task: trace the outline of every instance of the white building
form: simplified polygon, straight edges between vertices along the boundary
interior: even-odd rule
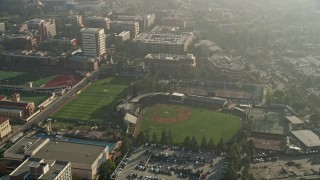
[[[93,57],[97,57],[101,58],[106,52],[105,43],[105,38],[104,29],[94,28],[84,28],[81,30],[82,44],[82,48],[83,54],[84,56]]]

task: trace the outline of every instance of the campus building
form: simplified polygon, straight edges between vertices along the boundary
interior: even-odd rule
[[[43,139],[30,137],[24,137],[15,144],[4,153],[4,158],[9,160],[22,161],[27,157],[41,159],[46,163],[50,165],[58,161],[70,162],[72,174],[77,177],[85,179],[94,179],[98,172],[98,167],[109,158],[109,151],[108,146],[104,146],[92,145],[77,143],[61,141],[56,141],[47,139]]]
[[[0,33],[6,32],[5,31],[5,23],[4,22],[0,22]]]
[[[209,70],[215,75],[219,77],[225,77],[229,79],[229,80],[233,80],[235,81],[243,79],[246,75],[246,71],[245,66],[239,63],[227,56],[223,56],[213,55],[212,57],[208,57],[206,65]]]
[[[24,51],[15,50],[13,51],[7,51],[3,52],[3,57],[4,55],[3,61],[4,61],[9,64],[16,65],[34,65],[32,66],[39,65],[49,65],[53,66],[58,65],[60,57],[49,53],[44,51],[36,51],[38,52],[33,51],[23,50]]]
[[[139,23],[135,21],[111,21],[110,24],[110,31],[114,33],[120,33],[124,31],[129,31],[130,33],[130,38],[136,38],[139,32]]]
[[[120,14],[119,16],[118,14],[117,20],[122,21],[133,21],[138,22],[139,26],[139,31],[142,32],[146,31],[146,30],[154,24],[155,18],[155,14],[141,15],[134,15]]]
[[[295,116],[285,116],[285,119],[288,121],[289,125],[289,131],[291,131],[297,129],[303,125],[304,123],[301,119]]]
[[[9,38],[10,38],[10,42],[9,47],[13,49],[20,50],[32,50],[36,47],[38,42],[36,36],[28,34],[11,34],[6,36]]]
[[[72,175],[71,166],[70,162],[62,161],[54,161],[50,163],[45,162],[44,159],[38,158],[27,158],[24,162],[11,173],[10,174],[10,180],[17,180],[26,179],[37,180],[35,179],[44,180],[70,180],[72,179]]]
[[[99,65],[99,61],[97,58],[93,58],[85,56],[83,56],[83,54],[81,50],[76,50],[78,51],[73,52],[71,57],[70,57],[68,62],[65,63],[65,67],[72,69],[82,70],[89,71],[93,71],[98,69]]]
[[[158,53],[179,54],[183,54],[187,49],[189,45],[192,41],[193,35],[192,33],[181,33],[170,31],[163,31],[158,29],[164,29],[162,28],[156,27],[149,33],[143,33],[141,34],[136,38],[134,40],[140,50],[147,53]]]
[[[35,32],[35,35],[39,35],[40,37],[40,41],[43,41],[54,37],[55,35],[56,37],[56,28],[55,19],[45,19],[47,20],[39,19],[34,19],[25,22],[27,25],[29,30]]]
[[[105,42],[105,38],[104,29],[96,28],[85,28],[81,29],[82,44],[82,48],[83,54],[85,56],[96,58],[96,57],[101,58],[106,52]]]
[[[2,139],[6,136],[12,131],[11,126],[9,120],[9,118],[5,117],[1,117],[0,115],[0,139]]]
[[[320,147],[320,141],[319,136],[316,135],[316,134],[309,130],[299,130],[295,131],[291,131],[291,134],[302,144],[305,149],[319,149]]]
[[[145,68],[148,72],[148,70],[152,72],[158,72],[168,74],[177,74],[186,73],[190,72],[191,68],[196,66],[196,60],[194,55],[193,57],[193,54],[182,55],[162,54],[149,54],[144,57],[145,67]]]
[[[1,100],[0,103],[0,116],[15,118],[20,119],[26,119],[34,113],[35,107],[34,102],[28,102],[20,101],[20,96],[18,93],[14,93],[13,95],[12,93],[12,101],[5,100]]]
[[[110,25],[110,19],[105,17],[102,17],[92,16],[90,17],[86,17],[83,22],[84,22],[84,26],[86,27],[93,28],[101,28],[105,30],[103,31],[107,34],[108,31],[109,33]]]
[[[54,39],[49,39],[48,42],[53,45],[61,47],[66,46],[73,46],[73,47],[77,45],[77,40],[75,39],[59,38],[52,38]]]
[[[98,12],[103,9],[101,8],[104,6],[106,6],[106,1],[102,0],[68,0],[66,1],[67,9],[74,10],[81,10],[83,9],[87,10],[98,11]]]
[[[186,23],[183,19],[183,18],[175,14],[172,14],[168,15],[169,16],[163,18],[161,21],[161,25],[164,26],[172,26],[176,27],[185,28],[186,24]]]

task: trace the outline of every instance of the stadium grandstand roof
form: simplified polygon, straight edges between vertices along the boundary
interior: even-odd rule
[[[227,104],[227,99],[220,98],[216,97],[209,97],[201,96],[193,95],[189,95],[188,94],[187,99],[194,101],[198,101],[207,103],[211,103],[221,105],[223,106]]]
[[[173,96],[175,96],[182,97],[186,95],[182,93],[178,93],[175,92],[171,95]]]
[[[136,116],[129,114],[131,113],[126,113],[124,119],[126,121],[133,124],[136,124],[138,118]]]
[[[307,147],[316,147],[320,146],[320,140],[318,136],[316,134],[309,130],[299,130],[297,131],[291,131],[292,134],[298,139]]]
[[[285,116],[285,117],[288,121],[294,125],[301,124],[305,123],[302,121],[302,120],[295,116]]]

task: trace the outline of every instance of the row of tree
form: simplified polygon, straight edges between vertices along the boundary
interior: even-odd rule
[[[185,137],[184,141],[180,144],[174,143],[173,137],[171,133],[171,131],[162,131],[160,139],[158,137],[156,133],[154,132],[151,137],[149,131],[143,131],[141,132],[140,132],[136,138],[135,137],[134,143],[139,144],[152,143],[172,146],[173,145],[182,145],[182,146],[192,150],[200,150],[198,149],[207,150],[217,150],[224,151],[226,150],[225,145],[225,144],[222,138],[221,138],[219,142],[216,146],[212,137],[208,142],[205,136],[203,136],[201,142],[199,143],[195,137],[195,136],[190,137],[190,136]]]

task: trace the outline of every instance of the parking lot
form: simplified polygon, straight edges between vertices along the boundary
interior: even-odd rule
[[[319,179],[320,177],[319,171],[320,167],[320,159],[318,154],[313,154],[311,155],[302,155],[298,157],[292,157],[288,156],[284,157],[279,157],[278,160],[266,157],[263,158],[261,157],[253,159],[254,163],[251,166],[251,171],[256,179],[262,179],[299,179],[303,177],[307,178],[312,178]]]
[[[117,179],[129,179],[158,180],[189,179],[207,179],[211,176],[219,179],[222,174],[227,167],[224,161],[225,157],[224,157],[223,153],[205,152],[197,151],[197,152],[186,150],[176,147],[166,148],[168,147],[152,146],[143,146],[130,151],[115,171],[113,178]]]

